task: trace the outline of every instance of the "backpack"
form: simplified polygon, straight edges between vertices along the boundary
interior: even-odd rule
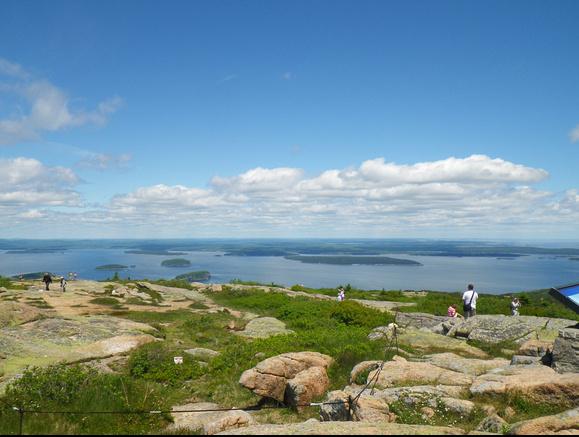
[[[464,312],[468,312],[472,311],[472,303],[474,299],[476,292],[475,290],[472,290],[472,293],[471,298],[468,304],[464,304]]]

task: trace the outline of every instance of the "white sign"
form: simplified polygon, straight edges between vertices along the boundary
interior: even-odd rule
[[[183,357],[174,357],[174,363],[179,365],[183,364]]]

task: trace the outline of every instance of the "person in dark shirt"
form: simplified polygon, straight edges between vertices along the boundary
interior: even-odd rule
[[[50,274],[48,273],[47,272],[44,276],[42,281],[44,282],[46,287],[46,291],[49,291],[49,287],[52,282],[52,278]]]

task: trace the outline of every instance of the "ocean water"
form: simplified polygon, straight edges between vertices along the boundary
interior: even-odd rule
[[[9,254],[4,251],[0,252],[0,275],[9,276],[32,272],[47,271],[61,275],[75,271],[81,279],[101,280],[112,276],[115,272],[95,270],[97,266],[108,264],[120,264],[134,267],[119,273],[121,277],[158,279],[163,278],[169,279],[186,272],[206,269],[212,273],[211,282],[225,282],[235,279],[250,280],[287,285],[300,284],[310,287],[335,287],[341,284],[349,284],[362,289],[463,291],[468,283],[473,283],[478,291],[495,294],[539,289],[579,282],[579,261],[572,261],[565,257],[531,255],[510,259],[480,257],[416,256],[393,254],[392,257],[416,260],[424,265],[417,266],[386,265],[382,266],[364,265],[345,266],[316,264],[307,264],[278,257],[223,256],[223,252],[188,252],[182,256],[169,256],[126,254],[124,249],[72,249],[57,253],[37,254]],[[192,266],[185,268],[161,267],[161,261],[175,257],[191,260]]]

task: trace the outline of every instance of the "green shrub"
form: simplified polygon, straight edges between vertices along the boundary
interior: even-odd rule
[[[169,423],[169,418],[164,415],[139,415],[135,414],[111,415],[90,415],[81,413],[95,411],[136,411],[167,410],[170,406],[171,398],[166,390],[160,385],[130,379],[119,375],[101,374],[80,366],[70,366],[57,365],[46,368],[31,368],[25,371],[21,379],[16,380],[7,387],[5,395],[0,400],[0,434],[16,434],[18,430],[18,414],[13,411],[12,407],[25,408],[24,434],[147,434],[154,430],[164,429]],[[66,414],[34,414],[34,410],[46,412],[61,411],[71,412]]]
[[[130,375],[136,378],[140,378],[174,386],[182,385],[186,381],[200,377],[204,372],[201,366],[192,360],[186,353],[184,357],[181,350],[169,349],[164,343],[150,343],[140,348],[131,354],[128,365]],[[183,364],[175,364],[174,359],[175,356],[183,356],[184,360]]]

